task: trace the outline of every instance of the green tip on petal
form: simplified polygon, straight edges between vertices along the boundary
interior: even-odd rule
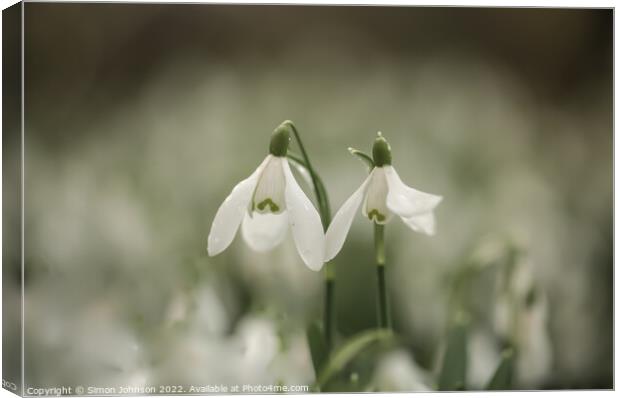
[[[286,120],[277,127],[272,134],[270,143],[269,152],[273,155],[278,157],[282,157],[286,156],[290,139],[291,133],[291,129],[292,121]]]
[[[372,152],[374,163],[377,167],[381,167],[385,165],[391,165],[392,160],[391,153],[391,149],[389,144],[383,136],[381,132],[378,132],[375,141],[373,145]]]

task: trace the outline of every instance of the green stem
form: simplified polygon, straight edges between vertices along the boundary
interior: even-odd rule
[[[379,327],[385,329],[390,329],[390,321],[388,309],[388,304],[385,274],[385,255],[384,232],[384,225],[375,223],[374,226],[375,248],[377,271],[378,293],[379,321]]]
[[[319,175],[308,167],[306,161],[297,155],[290,152],[287,155],[288,158],[306,169],[311,177],[312,183],[316,193],[318,189],[317,200],[322,223],[325,231],[327,228],[331,218],[331,212],[329,204],[327,192],[323,182]]]
[[[331,351],[333,341],[334,297],[334,283],[335,281],[333,268],[331,263],[325,264],[325,297],[324,320],[324,324],[325,340],[328,351]]]
[[[327,192],[321,179],[312,166],[298,131],[292,122],[287,122],[292,130],[299,147],[303,160],[289,153],[288,157],[306,167],[311,177],[315,194],[324,231],[326,231],[331,220],[331,212]],[[335,272],[331,263],[325,264],[325,294],[324,325],[325,341],[327,346],[328,352],[331,351],[333,336],[332,332],[334,327],[333,322],[334,306]]]
[[[292,122],[289,121],[288,123],[292,130],[298,144],[306,168],[307,168],[313,183],[313,187],[317,198],[321,220],[324,230],[326,230],[331,220],[331,216],[326,192],[322,182],[312,166],[298,131]]]

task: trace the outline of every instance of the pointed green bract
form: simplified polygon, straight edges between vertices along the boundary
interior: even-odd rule
[[[356,156],[368,166],[371,171],[375,166],[375,164],[372,158],[367,154],[362,151],[356,149],[351,147],[347,148],[351,154],[355,156]]]

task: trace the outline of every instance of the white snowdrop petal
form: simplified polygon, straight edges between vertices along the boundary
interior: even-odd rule
[[[374,172],[374,169],[359,188],[348,198],[335,215],[330,224],[325,237],[326,243],[325,262],[329,261],[335,257],[341,249],[352,223],[354,216],[364,197],[368,186]]]
[[[289,222],[296,247],[304,263],[311,269],[316,271],[320,270],[324,262],[325,244],[325,238],[319,214],[308,197],[304,193],[292,174],[288,161],[282,157],[282,165],[286,181],[285,194],[286,207],[289,215]]]
[[[312,178],[307,168],[293,161],[294,162],[289,162],[289,165],[293,167],[301,177],[305,183],[309,186],[313,186]]]
[[[253,211],[260,213],[281,213],[285,208],[284,190],[285,186],[285,180],[280,160],[281,158],[270,155],[270,159],[259,177],[253,197]]]
[[[434,209],[442,200],[441,196],[431,194],[419,191],[404,184],[395,170],[392,166],[384,166],[385,174],[387,181],[389,191],[387,197],[387,207],[393,212],[401,217],[408,218],[426,213]]]
[[[220,253],[228,247],[234,238],[244,215],[246,213],[258,180],[266,164],[270,161],[271,155],[268,155],[255,171],[246,179],[237,184],[232,191],[219,208],[214,218],[208,238],[208,255],[214,256]]]
[[[370,220],[379,224],[386,224],[391,218],[393,214],[387,206],[386,201],[388,193],[388,187],[384,168],[378,167],[373,169],[367,192],[362,210],[362,214]]]
[[[260,252],[268,251],[274,248],[282,242],[285,238],[288,226],[288,213],[285,211],[278,214],[267,213],[263,214],[255,213],[251,216],[246,212],[244,216],[241,229],[242,235],[247,244],[254,250]]]
[[[414,216],[409,218],[402,218],[403,222],[414,231],[423,233],[431,236],[435,234],[435,219],[433,211]]]

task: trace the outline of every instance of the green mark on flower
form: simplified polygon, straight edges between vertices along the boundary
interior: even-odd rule
[[[378,222],[383,222],[386,220],[386,216],[380,213],[377,209],[372,209],[368,214],[368,218],[371,220],[375,220]]]
[[[280,209],[278,205],[271,200],[271,198],[267,198],[259,203],[259,204],[255,207],[259,209],[257,210],[264,211],[267,205],[268,206],[270,207],[271,212],[275,213],[279,211]]]
[[[374,163],[377,167],[381,167],[385,165],[391,165],[392,160],[391,153],[391,149],[389,144],[386,139],[382,135],[379,131],[373,145],[372,151]]]
[[[287,120],[281,124],[276,128],[272,134],[271,138],[269,151],[273,155],[278,157],[282,157],[286,156],[290,139],[291,131],[291,122]]]

